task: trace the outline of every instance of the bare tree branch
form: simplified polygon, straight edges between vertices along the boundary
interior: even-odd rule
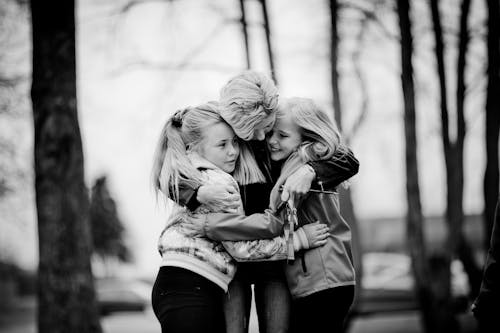
[[[28,76],[24,75],[16,75],[18,76],[5,77],[1,77],[0,75],[0,87],[12,87],[17,85],[23,82],[26,82],[29,78]]]
[[[120,16],[127,13],[133,9],[133,8],[144,4],[151,3],[163,3],[172,2],[175,0],[130,0],[122,6],[118,8],[118,9],[115,13],[115,15],[119,15]]]
[[[362,124],[367,115],[369,102],[369,96],[367,88],[366,80],[360,65],[360,60],[364,37],[371,19],[371,18],[365,15],[361,22],[361,27],[356,38],[358,47],[354,51],[351,56],[353,63],[355,74],[359,84],[361,93],[361,101],[360,110],[356,119],[350,131],[346,136],[346,142],[350,142],[351,139],[355,136]]]
[[[244,67],[236,67],[228,66],[220,64],[212,63],[189,63],[185,62],[179,63],[168,63],[158,62],[143,60],[139,59],[139,60],[129,62],[123,65],[116,69],[109,72],[110,76],[118,76],[123,74],[131,70],[140,68],[141,69],[148,69],[162,71],[180,71],[184,70],[199,71],[207,71],[232,72],[244,70]]]
[[[178,63],[170,63],[154,62],[140,59],[121,66],[111,71],[111,75],[119,75],[133,67],[141,66],[158,69],[167,70],[172,70],[193,69],[195,65],[199,69],[205,69],[210,68],[225,71],[231,71],[235,69],[228,66],[213,64],[193,65],[192,61],[219,33],[228,21],[224,20],[214,27],[207,37],[192,49],[188,53],[185,58]]]
[[[376,14],[374,10],[370,10],[362,7],[357,4],[350,2],[345,2],[340,6],[346,9],[351,9],[360,12],[373,23],[382,31],[385,36],[392,40],[398,41],[399,43],[400,39],[399,36],[391,32],[379,18]]]

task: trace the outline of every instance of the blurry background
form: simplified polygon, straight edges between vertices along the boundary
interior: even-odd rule
[[[217,99],[220,87],[230,78],[248,67],[268,73],[276,80],[281,96],[312,97],[334,117],[334,91],[332,87],[332,45],[338,46],[337,65],[343,134],[360,162],[360,172],[351,181],[350,194],[353,210],[348,216],[357,221],[361,252],[371,254],[365,257],[366,285],[383,286],[383,269],[377,266],[392,262],[392,272],[400,267],[403,280],[410,278],[405,217],[407,211],[403,103],[401,84],[400,35],[395,1],[381,0],[373,1],[363,0],[339,1],[337,26],[339,39],[333,45],[330,1],[277,0],[269,1],[247,0],[150,0],[81,0],[76,2],[77,77],[78,114],[83,143],[85,179],[90,195],[95,254],[92,261],[94,274],[100,278],[122,276],[148,281],[154,280],[160,257],[156,249],[157,239],[168,213],[161,200],[157,202],[150,185],[152,157],[160,129],[167,118],[179,108]],[[36,271],[38,262],[38,243],[33,170],[33,120],[30,97],[31,73],[31,27],[29,5],[23,1],[3,0],[0,4],[0,262],[6,271],[20,270],[25,277]],[[416,101],[419,183],[428,253],[433,254],[443,248],[447,234],[445,218],[447,181],[442,139],[441,99],[434,47],[435,40],[430,1],[410,1],[414,50],[413,59]],[[485,110],[487,81],[486,2],[477,0],[470,3],[467,26],[468,48],[466,53],[464,114],[466,126],[463,161],[464,173],[463,211],[465,217],[463,230],[479,269],[484,257],[482,212],[484,208],[483,183],[485,166]],[[456,95],[461,9],[459,1],[439,0],[445,50],[444,55],[450,123],[457,121],[457,100]],[[458,269],[464,294],[469,289],[466,275],[460,265]],[[450,125],[451,142],[457,138],[456,126]],[[386,275],[385,287],[398,284]],[[397,280],[410,290],[413,283]],[[398,258],[384,257],[384,253],[399,254]],[[4,293],[15,294],[6,287]]]

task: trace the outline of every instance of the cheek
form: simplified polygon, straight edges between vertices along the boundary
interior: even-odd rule
[[[297,149],[301,142],[293,138],[289,138],[285,141],[287,142],[283,142],[283,145],[286,146],[289,151],[293,151]]]
[[[262,130],[255,130],[254,133],[253,139],[261,141],[261,140],[265,139],[265,132]]]

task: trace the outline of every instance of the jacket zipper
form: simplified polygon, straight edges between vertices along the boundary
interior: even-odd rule
[[[307,268],[305,260],[305,256],[304,253],[302,253],[301,258],[301,262],[303,273],[307,273]]]

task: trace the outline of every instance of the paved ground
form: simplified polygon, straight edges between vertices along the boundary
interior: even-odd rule
[[[422,332],[419,320],[419,316],[417,312],[410,311],[396,314],[384,315],[373,315],[355,319],[349,329],[349,333],[363,333],[367,332],[374,333],[418,333]],[[101,323],[105,333],[160,333],[160,329],[152,311],[149,307],[145,312],[133,313],[135,312],[114,314],[102,318]],[[35,324],[35,304],[33,299],[26,299],[18,304],[15,311],[1,311],[0,316],[0,332],[5,333],[36,333]],[[464,315],[459,318],[463,332],[474,332],[475,327],[475,323],[472,317],[468,315]],[[255,312],[253,311],[250,326],[250,333],[258,333],[258,328],[256,322]]]

